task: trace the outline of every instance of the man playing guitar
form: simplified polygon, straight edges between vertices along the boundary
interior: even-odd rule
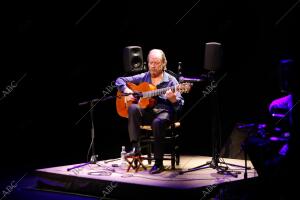
[[[166,72],[167,59],[163,51],[159,49],[152,49],[149,53],[147,58],[149,70],[147,72],[128,77],[119,77],[116,81],[116,85],[120,93],[127,94],[120,100],[124,105],[125,111],[123,117],[128,117],[128,128],[130,140],[133,148],[130,154],[139,155],[140,153],[139,135],[140,133],[140,125],[145,124],[149,124],[152,126],[153,134],[155,138],[154,147],[154,151],[155,165],[150,169],[150,174],[154,174],[162,172],[164,170],[163,161],[163,141],[166,130],[174,119],[178,111],[182,109],[184,102],[183,98],[178,90],[178,82],[175,77]],[[138,95],[146,98],[138,99],[136,95],[138,88],[137,84],[142,84],[144,89],[138,91],[142,95]],[[141,106],[143,100],[147,100],[147,105]],[[147,98],[154,96],[156,98]],[[118,106],[118,99],[117,101],[117,108]]]

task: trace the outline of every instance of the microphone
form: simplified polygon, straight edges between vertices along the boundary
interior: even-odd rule
[[[197,78],[189,78],[181,76],[180,78],[179,76],[179,82],[187,82],[192,83],[205,81],[205,79]]]

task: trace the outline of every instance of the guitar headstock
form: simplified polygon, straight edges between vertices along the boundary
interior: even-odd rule
[[[188,93],[190,91],[193,84],[191,83],[181,83],[177,85],[177,91],[181,93]]]

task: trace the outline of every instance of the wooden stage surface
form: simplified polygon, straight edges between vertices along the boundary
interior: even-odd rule
[[[182,199],[182,195],[187,198],[203,199],[217,195],[220,191],[222,186],[230,184],[240,184],[255,179],[258,175],[251,162],[247,161],[247,166],[252,168],[247,170],[247,179],[244,178],[245,166],[245,160],[222,158],[225,162],[232,165],[228,165],[229,169],[223,173],[218,173],[218,170],[210,167],[194,171],[185,171],[206,163],[207,161],[211,161],[211,157],[201,156],[187,156],[182,155],[180,158],[180,165],[176,166],[175,170],[170,170],[170,162],[164,161],[166,169],[164,172],[155,175],[149,174],[150,165],[145,160],[144,163],[147,167],[147,170],[140,169],[137,173],[132,168],[129,172],[114,165],[119,164],[119,160],[109,162],[99,161],[95,164],[90,164],[77,168],[68,171],[68,169],[81,164],[52,167],[42,169],[38,169],[34,172],[37,177],[37,189],[43,189],[75,193],[94,196],[103,199],[137,199],[141,198],[146,199],[150,199],[155,197],[175,199]],[[179,174],[183,171],[186,173]]]

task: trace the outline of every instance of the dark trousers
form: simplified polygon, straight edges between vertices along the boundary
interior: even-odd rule
[[[170,125],[171,121],[171,117],[168,111],[164,110],[159,112],[153,112],[155,111],[146,109],[142,109],[136,104],[131,104],[129,108],[128,109],[128,128],[130,140],[132,142],[139,142],[140,130],[140,125],[151,125],[153,131],[153,135],[155,139],[154,146],[154,157],[156,161],[162,161],[163,157],[164,149],[163,141],[165,136],[167,127]]]

